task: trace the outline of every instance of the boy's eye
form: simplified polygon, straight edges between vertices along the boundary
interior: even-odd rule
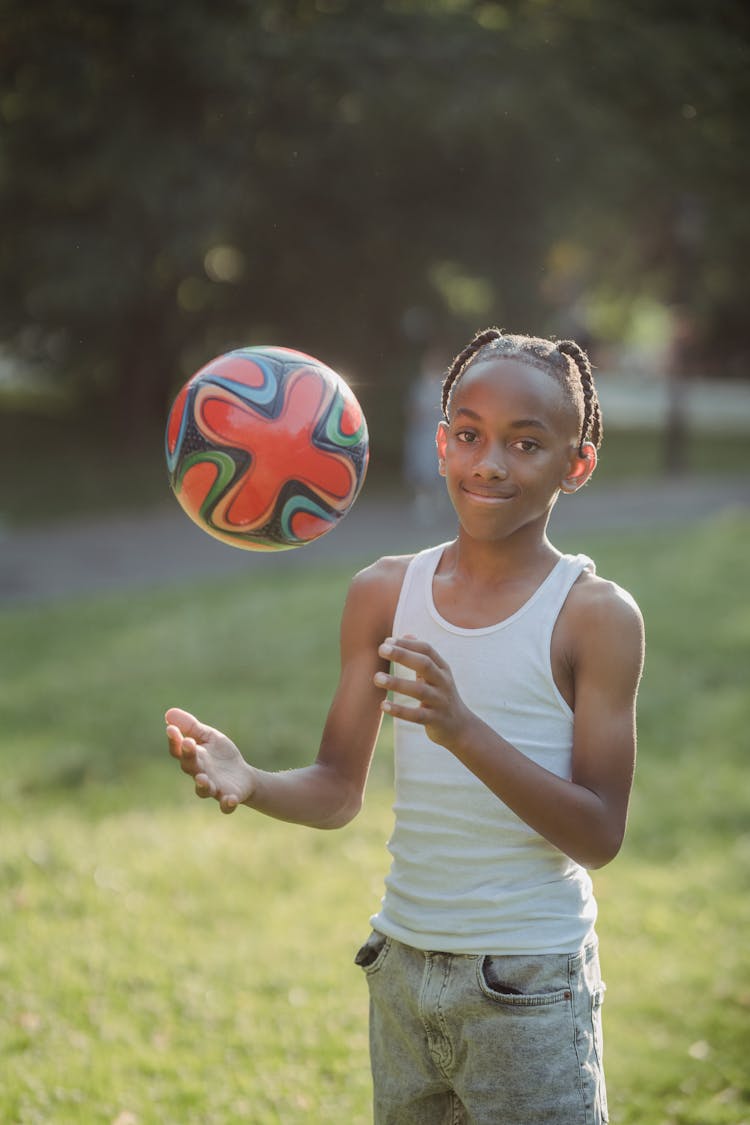
[[[476,440],[476,432],[469,430],[462,430],[457,432],[456,437],[459,442],[466,443],[470,443]]]
[[[539,448],[539,444],[535,441],[531,439],[522,439],[515,443],[517,447],[521,449],[522,452],[527,453],[535,452]]]

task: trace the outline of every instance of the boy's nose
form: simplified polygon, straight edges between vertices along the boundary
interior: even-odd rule
[[[504,459],[501,451],[499,447],[494,445],[490,447],[486,447],[482,454],[477,460],[474,467],[474,471],[476,475],[487,478],[505,478],[508,474]]]

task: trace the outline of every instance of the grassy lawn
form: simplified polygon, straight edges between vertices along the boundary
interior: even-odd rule
[[[183,704],[231,732],[257,764],[282,768],[307,761],[314,752],[337,667],[338,617],[348,575],[314,570],[295,585],[264,572],[262,578],[3,612],[0,669],[2,812],[0,819],[0,975],[4,1005],[0,1028],[0,1120],[16,1125],[224,1125],[241,1120],[256,1125],[365,1125],[370,1120],[366,986],[351,961],[380,897],[390,823],[390,728],[383,733],[363,816],[341,833],[320,833],[238,813],[223,819],[211,802],[198,802],[164,748],[161,717],[168,704]],[[559,546],[593,553],[601,571],[631,589],[646,613],[649,647],[640,711],[640,757],[627,845],[612,866],[596,873],[603,966],[608,985],[605,1025],[611,1115],[616,1125],[741,1125],[750,1123],[750,789],[747,784],[750,657],[750,606],[745,595],[750,521],[737,516],[662,535],[590,536]]]

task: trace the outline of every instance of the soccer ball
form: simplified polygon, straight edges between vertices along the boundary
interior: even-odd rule
[[[171,487],[184,511],[199,527],[222,542],[253,551],[278,551],[306,545],[331,530],[349,512],[364,482],[369,453],[367,423],[354,393],[339,375],[315,358],[290,349],[270,346],[241,348],[216,358],[196,373],[179,392],[170,411],[166,431],[166,457]]]

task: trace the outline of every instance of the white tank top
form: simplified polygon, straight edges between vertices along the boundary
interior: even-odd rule
[[[533,954],[577,952],[591,937],[597,914],[589,873],[531,829],[446,749],[430,741],[421,726],[397,719],[394,723],[395,753],[395,827],[388,846],[393,859],[380,912],[371,919],[374,929],[419,949],[454,953]],[[446,547],[445,543],[416,555],[407,567],[394,620],[393,636],[412,634],[432,645],[449,665],[464,703],[523,754],[558,776],[570,778],[574,715],[554,684],[550,652],[553,627],[572,586],[584,569],[595,570],[587,556],[562,556],[537,590],[514,615],[494,625],[471,629],[455,626],[441,617],[433,602],[433,576]],[[399,666],[396,675],[414,677],[410,671]]]

